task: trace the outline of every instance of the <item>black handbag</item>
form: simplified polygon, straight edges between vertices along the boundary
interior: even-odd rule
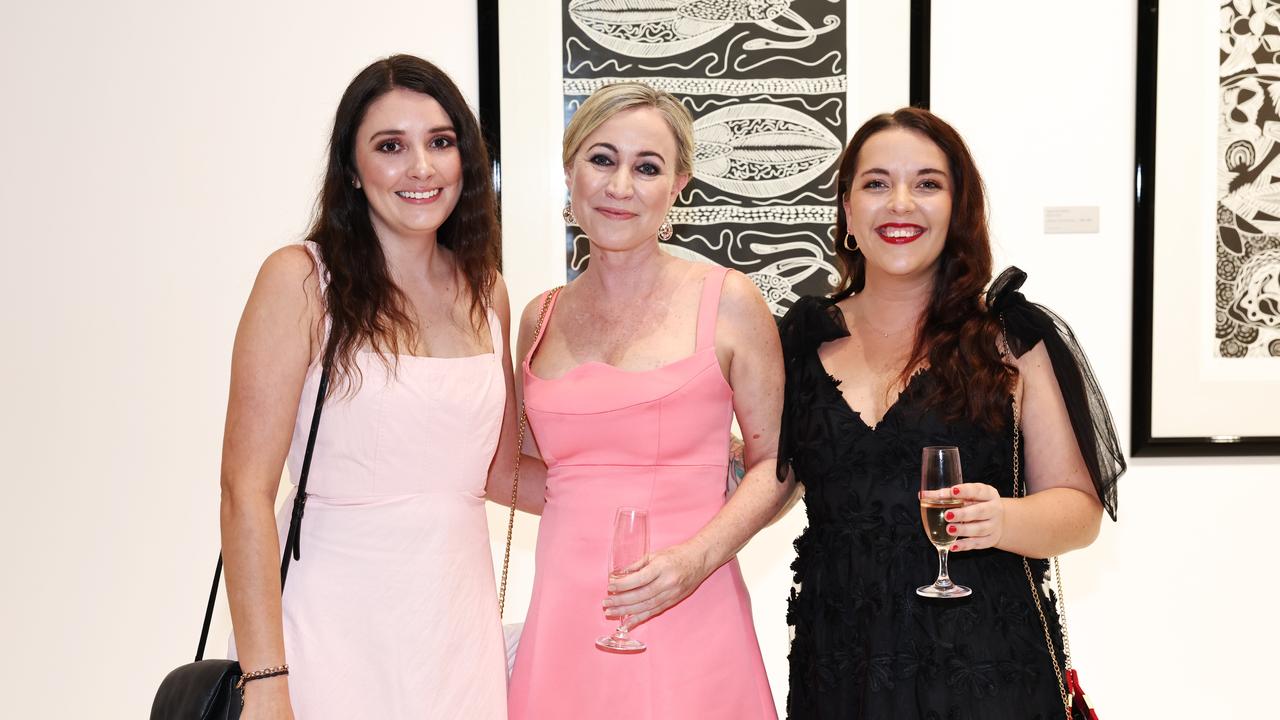
[[[219,659],[203,660],[222,569],[222,557],[219,553],[194,662],[174,668],[162,681],[153,702],[149,720],[239,720],[243,700],[237,690],[242,670],[236,661]],[[329,367],[327,362],[321,375],[316,402],[293,506],[289,529],[281,563],[281,586],[283,590],[291,559],[300,559],[300,529],[307,496],[306,487],[318,427],[329,380]]]

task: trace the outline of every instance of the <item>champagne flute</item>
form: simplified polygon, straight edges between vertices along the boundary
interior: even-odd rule
[[[964,501],[949,497],[938,499],[931,496],[929,491],[946,490],[963,482],[958,448],[951,446],[924,447],[922,454],[920,510],[923,527],[926,534],[937,550],[939,559],[938,577],[933,584],[916,588],[917,595],[933,598],[962,598],[973,594],[971,589],[954,583],[949,576],[948,563],[950,546],[958,538],[948,531],[947,512],[962,507]]]
[[[641,569],[647,561],[649,545],[647,510],[629,507],[621,507],[616,509],[609,563],[609,578],[616,579]],[[646,649],[646,644],[630,637],[626,625],[628,617],[623,617],[613,634],[597,638],[595,643],[598,648],[615,652],[628,653],[640,652]]]

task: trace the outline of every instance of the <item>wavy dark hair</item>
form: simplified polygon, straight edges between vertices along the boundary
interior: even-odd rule
[[[991,279],[993,264],[987,220],[985,187],[967,145],[952,126],[928,111],[910,107],[872,117],[857,130],[844,152],[839,165],[835,249],[842,273],[833,297],[838,301],[864,289],[866,277],[866,260],[861,252],[845,249],[843,239],[849,231],[842,203],[850,191],[860,150],[870,138],[880,132],[896,128],[919,133],[937,145],[948,160],[952,192],[952,211],[947,235],[935,273],[931,296],[916,332],[913,346],[898,382],[905,383],[913,369],[927,364],[934,381],[928,385],[923,402],[940,409],[944,417],[952,421],[965,418],[993,431],[1003,427],[1011,389],[1018,372],[1003,359],[999,344],[1001,325],[998,317],[987,311],[981,294]]]
[[[353,388],[359,383],[359,371],[354,361],[356,351],[367,345],[391,365],[402,348],[416,342],[418,332],[405,297],[391,279],[382,248],[372,225],[366,195],[352,183],[357,177],[354,154],[356,135],[371,103],[397,87],[427,95],[439,102],[454,126],[462,168],[461,190],[458,202],[437,233],[437,243],[452,253],[469,295],[473,327],[480,329],[498,270],[500,236],[489,158],[479,125],[454,82],[435,65],[417,57],[401,54],[378,60],[361,71],[346,88],[336,112],[329,145],[327,165],[314,221],[305,239],[315,243],[330,278],[323,300],[332,327],[323,355],[337,377]]]

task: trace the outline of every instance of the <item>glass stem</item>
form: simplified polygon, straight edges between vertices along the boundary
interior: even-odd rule
[[[944,547],[938,547],[939,567],[938,577],[935,583],[935,587],[946,588],[951,588],[953,584],[949,577],[948,560],[949,562],[949,549]]]

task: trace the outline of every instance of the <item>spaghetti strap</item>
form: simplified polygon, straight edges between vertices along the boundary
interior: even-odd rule
[[[320,256],[318,245],[312,241],[304,241],[302,245],[311,257],[316,271],[319,292],[322,305],[325,305],[325,295],[329,279],[329,274],[326,266]],[[322,355],[327,346],[330,338],[332,323],[332,319],[325,306],[323,313],[324,326],[320,346]],[[319,354],[312,362],[317,368],[320,364],[320,357]]]
[[[486,307],[486,321],[490,330],[492,353],[500,364],[501,363],[505,344],[500,321],[492,306]]]
[[[695,351],[701,351],[708,347],[714,347],[716,323],[721,292],[724,280],[728,272],[728,268],[722,267],[716,267],[709,271],[704,278],[704,285],[699,307]]]
[[[311,257],[317,272],[317,277],[320,293],[323,295],[326,291],[329,280],[329,274],[326,266],[321,258],[318,246],[312,241],[304,241],[302,244]]]
[[[563,285],[547,291],[541,296],[539,306],[545,305],[545,312],[540,326],[523,361],[524,367],[528,370],[531,365],[531,361],[547,329],[555,305],[558,299],[559,291],[563,289]],[[550,293],[550,299],[546,296]]]

